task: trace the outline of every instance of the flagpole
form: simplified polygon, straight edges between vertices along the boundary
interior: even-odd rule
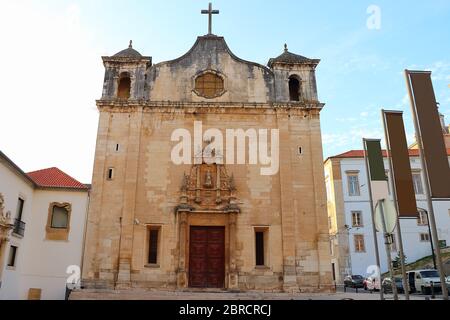
[[[384,204],[386,200],[387,199],[383,199],[378,201],[378,205],[380,206],[380,211],[382,227],[383,227],[383,235],[385,242],[385,247],[387,258],[388,267],[391,279],[391,285],[393,293],[394,299],[394,300],[398,300],[398,292],[395,280],[395,277],[393,269],[391,253],[392,245],[391,241],[388,239],[391,238],[392,240],[392,234],[387,232],[386,227],[386,221],[384,209]]]
[[[375,225],[374,210],[374,206],[372,192],[371,181],[367,156],[367,148],[366,143],[367,139],[363,138],[364,153],[365,165],[366,167],[367,181],[369,196],[370,205],[372,221],[372,229],[374,240],[375,253],[376,257],[376,261],[378,269],[378,273],[380,288],[380,300],[384,300],[383,292],[382,288],[381,271],[381,267],[379,251],[378,243],[377,238],[377,233]]]
[[[385,111],[386,110],[382,109],[382,117],[385,135],[386,142],[387,156],[389,165],[389,169],[391,174],[391,187],[393,198],[393,200],[397,210],[397,234],[399,245],[399,250],[402,276],[405,299],[408,300],[410,299],[409,294],[409,286],[408,279],[406,273],[406,269],[405,264],[403,243],[401,229],[399,214],[399,209],[395,185],[393,168],[391,155],[390,150],[390,144],[385,115]]]
[[[412,88],[409,75],[410,71],[405,69],[405,74],[407,83],[407,87],[410,98],[412,112],[414,125],[416,133],[416,138],[418,146],[422,169],[424,173],[425,181],[425,193],[427,201],[429,211],[428,212],[429,222],[431,229],[432,237],[431,241],[434,243],[434,247],[437,263],[437,268],[440,276],[441,288],[444,300],[448,300],[448,292],[441,255],[441,252],[439,244],[439,240],[433,205],[431,197],[431,192],[430,181],[424,153],[422,138],[420,127],[418,121],[418,116],[416,108],[415,100],[412,92]]]

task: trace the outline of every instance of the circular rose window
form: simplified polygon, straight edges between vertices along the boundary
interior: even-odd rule
[[[223,94],[224,90],[224,82],[223,78],[216,74],[211,72],[207,72],[199,76],[195,79],[195,90],[197,94],[203,97],[208,98],[214,98],[219,96]]]

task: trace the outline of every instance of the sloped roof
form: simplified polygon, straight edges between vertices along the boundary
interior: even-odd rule
[[[316,64],[320,62],[320,60],[316,59],[310,59],[301,55],[295,54],[288,51],[287,46],[288,45],[285,45],[285,49],[283,53],[279,56],[275,58],[271,58],[268,63],[268,67],[272,67],[273,64],[278,63],[293,64],[312,63],[316,63]]]
[[[49,188],[68,188],[73,189],[88,190],[88,187],[62,171],[55,167],[51,167],[53,168],[44,169],[32,172],[26,174],[35,182],[38,187]]]
[[[134,58],[141,58],[142,56],[140,53],[131,47],[130,47],[126,49],[121,51],[113,56],[114,57]]]
[[[133,49],[132,44],[133,43],[132,40],[130,40],[129,47],[115,54],[113,57],[120,58],[142,58],[142,56],[137,50]]]

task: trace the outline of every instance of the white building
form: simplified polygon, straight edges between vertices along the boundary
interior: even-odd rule
[[[341,284],[345,275],[352,274],[367,275],[373,273],[376,260],[367,176],[363,150],[353,150],[328,158],[324,163],[327,194],[327,202],[330,232],[330,248],[332,255],[333,274],[337,283]],[[432,254],[428,223],[426,213],[422,212],[418,219],[401,219],[401,227],[404,249],[408,264]],[[424,189],[424,178],[417,144],[413,144],[409,150],[417,207],[428,210]],[[439,239],[443,246],[450,246],[450,199],[446,201],[432,201],[435,215]],[[382,274],[388,270],[387,259],[383,235],[377,232]],[[445,126],[444,118],[441,114],[442,130],[450,164],[450,128]],[[393,261],[398,255],[398,245],[397,232],[395,232],[391,255]],[[392,200],[391,184],[388,159],[384,153],[384,164],[389,181],[389,192]]]
[[[66,292],[66,281],[69,276],[66,271],[69,266],[77,266],[73,270],[77,270],[82,264],[82,256],[89,192],[89,188],[56,168],[46,169],[26,174],[0,151],[0,299],[64,299]]]
[[[325,170],[328,204],[332,261],[338,283],[342,282],[342,276],[349,274],[367,275],[369,267],[376,264],[371,212],[367,177],[363,150],[353,150],[327,159],[325,163]],[[407,258],[407,263],[414,262],[423,257],[431,255],[431,246],[426,214],[422,213],[419,219],[401,219],[401,228],[405,254]],[[439,239],[446,245],[450,245],[450,200],[448,201],[434,201],[433,205],[438,229]],[[424,193],[423,178],[418,150],[410,150],[410,161],[413,174],[414,187],[418,207],[427,210],[427,202]],[[382,272],[387,272],[387,267],[384,240],[382,234],[378,232],[378,246],[380,251],[381,265]],[[393,260],[398,254],[398,239],[396,239],[391,255]],[[389,162],[385,157],[385,168],[389,168]],[[450,155],[450,148],[447,153]]]

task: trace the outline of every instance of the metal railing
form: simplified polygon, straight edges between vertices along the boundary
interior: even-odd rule
[[[14,235],[15,234],[23,237],[25,232],[25,222],[22,221],[18,219],[15,219],[13,230]]]

